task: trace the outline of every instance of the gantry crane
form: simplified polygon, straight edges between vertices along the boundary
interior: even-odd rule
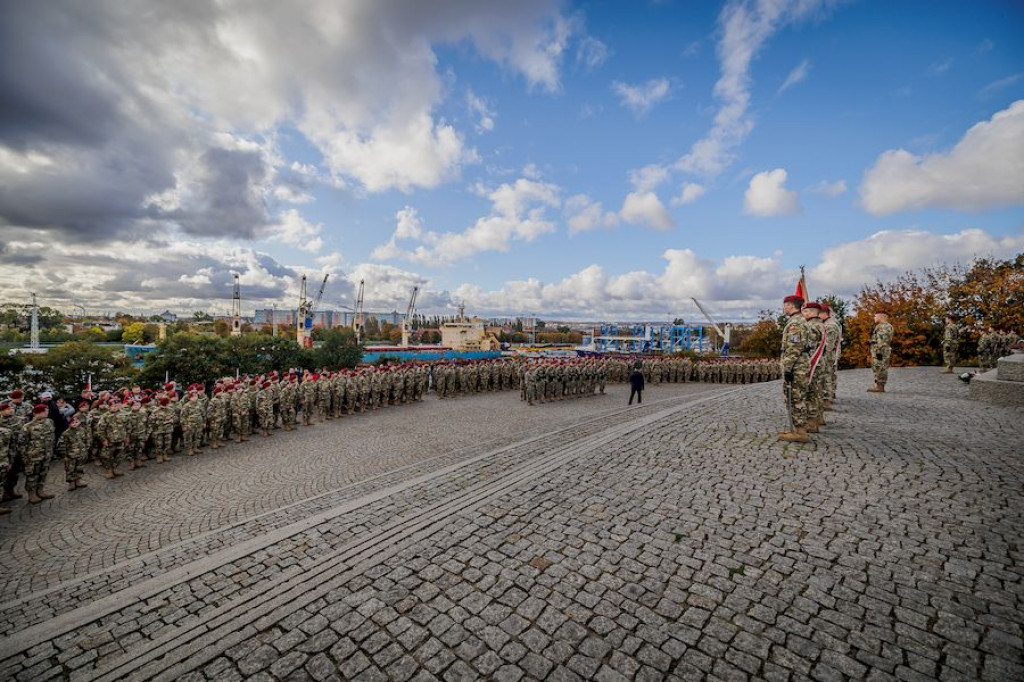
[[[405,317],[402,321],[401,326],[401,330],[402,338],[401,343],[404,348],[410,346],[410,327],[415,308],[419,288],[417,284],[413,289],[407,309]]]
[[[364,299],[364,293],[365,289],[364,280],[360,280],[355,313],[353,317],[353,329],[356,334],[357,341],[361,341],[362,334],[365,324],[363,309]]]
[[[691,299],[708,320],[713,327],[723,339],[723,345],[721,351],[721,356],[728,356],[730,347],[731,325],[727,323],[723,326],[716,322],[708,312],[697,299],[691,297]]]

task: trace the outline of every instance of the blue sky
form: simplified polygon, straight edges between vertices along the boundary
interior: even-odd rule
[[[99,309],[224,308],[231,272],[240,272],[248,305],[291,305],[300,274],[332,273],[327,302],[349,306],[358,279],[366,279],[372,306],[401,309],[413,284],[423,287],[422,310],[448,313],[460,301],[483,315],[537,314],[578,319],[651,319],[694,314],[689,296],[700,297],[726,317],[748,318],[790,291],[799,265],[807,265],[812,292],[854,295],[861,285],[908,269],[1024,251],[1024,50],[1019,39],[1024,6],[1014,2],[918,2],[735,0],[724,2],[471,3],[453,0],[423,6],[404,2],[253,5],[232,11],[131,13],[101,2],[88,22],[75,24],[75,3],[13,8],[9,29],[31,41],[32,61],[8,60],[0,87],[16,106],[0,138],[0,260],[6,264],[0,282],[17,296],[38,288],[55,304],[73,299]],[[27,81],[59,84],[67,77],[96,130],[63,118]],[[34,64],[43,58],[59,67],[49,72]]]

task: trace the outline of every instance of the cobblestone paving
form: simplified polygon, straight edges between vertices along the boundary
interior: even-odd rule
[[[322,510],[312,526],[154,595],[130,599],[89,620],[88,605],[0,640],[0,679],[311,680],[448,680],[878,679],[1023,680],[1024,412],[966,401],[966,387],[933,369],[893,370],[889,395],[866,395],[869,372],[842,373],[839,405],[814,445],[783,446],[773,437],[783,420],[778,383],[703,394],[615,416],[468,460],[350,505]],[[234,582],[236,589],[209,599]]]

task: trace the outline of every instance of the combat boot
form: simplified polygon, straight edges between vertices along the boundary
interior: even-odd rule
[[[813,419],[807,419],[805,427],[807,433],[818,433],[819,429],[817,421]]]
[[[115,478],[115,474],[113,469],[112,468],[108,468],[103,474],[104,478],[109,479],[107,480]],[[158,461],[160,461],[159,458]]]
[[[951,368],[947,368],[941,373],[946,374],[950,374],[954,373],[954,370]]]
[[[794,431],[781,434],[778,438],[778,440],[783,442],[806,443],[810,442],[810,438],[807,434],[807,430],[803,427],[796,427]]]
[[[13,511],[11,508],[4,507],[0,507],[0,516],[4,515],[9,514]]]
[[[829,400],[824,402],[823,409],[826,411],[833,411],[833,405],[832,401]]]
[[[75,482],[73,481],[67,485],[67,489],[70,493],[70,491],[74,491],[77,487]]]
[[[37,493],[38,497],[42,500],[46,500],[53,499],[55,496],[52,494],[45,493],[41,491]]]
[[[28,499],[28,503],[33,504],[40,504],[43,500],[33,491],[28,491],[27,493]]]
[[[884,392],[884,386],[881,385],[876,383],[871,388],[867,389],[867,392],[877,393],[880,392]]]

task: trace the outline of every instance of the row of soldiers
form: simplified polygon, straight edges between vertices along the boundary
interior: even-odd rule
[[[546,360],[522,368],[523,376],[521,399],[531,405],[535,402],[547,402],[598,393],[603,394],[607,383],[627,382],[633,369],[639,369],[647,384],[680,383],[690,382],[744,384],[775,380],[782,376],[779,362],[765,359],[723,358],[695,360],[685,357],[664,357],[629,357]]]
[[[798,294],[784,298],[783,307],[788,319],[783,331],[781,361],[784,394],[789,422],[788,428],[778,434],[779,441],[803,443],[809,442],[808,433],[818,433],[825,424],[825,412],[830,411],[835,399],[836,376],[842,340],[842,329],[827,303],[807,302]],[[886,380],[892,329],[886,320],[883,326],[877,323],[871,342],[872,361],[875,372],[875,385],[871,391],[883,391]],[[882,313],[875,315],[878,323]]]
[[[979,370],[983,372],[994,368],[998,359],[1011,354],[1011,349],[1020,341],[1020,337],[1014,332],[998,331],[990,326],[980,335],[977,348]],[[959,349],[962,332],[954,317],[946,316],[942,344],[944,373],[952,373],[959,359]]]

